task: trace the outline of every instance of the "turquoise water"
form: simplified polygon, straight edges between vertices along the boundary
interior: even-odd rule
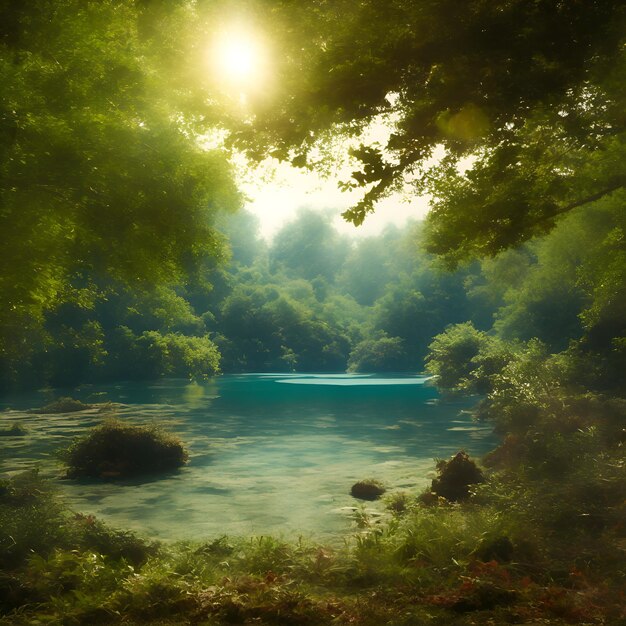
[[[353,509],[364,505],[349,495],[351,484],[366,477],[383,481],[391,491],[417,492],[428,484],[434,468],[434,458],[447,457],[462,448],[478,456],[498,443],[489,426],[473,422],[467,413],[470,401],[442,401],[424,377],[353,375],[248,374],[224,376],[199,385],[173,379],[151,384],[128,383],[105,386],[89,386],[55,395],[71,395],[84,401],[120,403],[113,411],[120,418],[135,423],[162,422],[184,440],[190,452],[190,461],[181,471],[154,479],[114,482],[64,480],[54,452],[110,413],[95,409],[62,415],[34,415],[27,410],[50,401],[49,391],[7,399],[0,403],[2,426],[18,420],[30,430],[26,437],[1,439],[0,472],[8,473],[35,466],[53,479],[76,510],[96,515],[112,523],[164,539],[208,538],[225,534],[238,535],[265,534],[335,538],[351,530]],[[383,503],[366,503],[366,509],[373,515],[384,515]]]

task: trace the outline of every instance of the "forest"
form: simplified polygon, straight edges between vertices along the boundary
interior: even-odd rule
[[[392,0],[245,1],[195,0],[34,0],[28,3],[0,2],[0,233],[0,624],[340,624],[377,625],[626,624],[626,376],[626,141],[626,8],[619,2]],[[64,483],[101,484],[124,493],[126,464],[95,457],[121,447],[140,460],[155,439],[155,469],[145,489],[176,465],[179,479],[200,459],[197,442],[183,449],[165,402],[139,424],[118,400],[93,404],[94,390],[143,389],[177,379],[193,390],[214,388],[247,374],[324,377],[389,383],[388,413],[404,402],[393,382],[424,381],[439,408],[467,406],[468,423],[449,429],[489,428],[498,445],[441,459],[434,442],[429,467],[406,489],[400,480],[370,507],[356,503],[341,542],[232,531],[195,540],[168,541],[115,525],[69,503]],[[332,225],[339,209],[298,206],[270,241],[261,236],[259,218],[246,209],[240,167],[254,173],[270,161],[308,172],[348,172],[338,185],[356,201],[342,215],[357,228],[390,197],[427,197],[428,215],[366,237],[345,235]],[[63,480],[26,458],[40,429],[69,428],[66,450],[47,453],[67,466]],[[213,41],[236,42],[240,30],[245,36],[226,70],[215,65]],[[260,419],[277,407],[261,392],[248,401]],[[48,407],[25,408],[46,397]],[[370,132],[385,127],[384,141]]]

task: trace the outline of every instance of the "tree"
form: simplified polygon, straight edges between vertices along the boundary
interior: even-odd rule
[[[514,358],[515,350],[513,346],[476,329],[470,322],[449,326],[443,333],[436,336],[430,346],[426,366],[427,371],[436,377],[437,386],[448,391],[468,393],[486,393],[493,389],[494,379],[507,364]]]
[[[349,250],[349,243],[337,233],[330,223],[330,218],[314,211],[305,209],[300,211],[297,219],[284,226],[276,236],[270,251],[270,262],[274,272],[283,270],[291,277],[300,277],[309,280],[314,279],[319,276],[329,281],[333,281]]]
[[[272,2],[266,27],[280,51],[275,92],[256,103],[253,117],[231,125],[230,143],[247,149],[251,157],[270,155],[313,167],[319,159],[317,147],[334,133],[354,138],[369,124],[386,117],[394,128],[384,147],[369,142],[351,150],[357,165],[345,187],[362,187],[365,196],[343,215],[358,226],[378,201],[409,178],[418,192],[430,192],[434,206],[429,218],[429,248],[453,265],[473,256],[490,255],[550,230],[561,215],[622,189],[626,180],[620,165],[625,157],[623,105],[626,96],[624,32],[626,9],[621,2],[499,1],[456,1],[366,0],[357,4],[344,0],[305,3]],[[439,145],[445,148],[445,158],[434,166],[431,158]]]
[[[379,237],[370,237],[359,242],[348,256],[342,268],[338,281],[345,291],[353,297],[360,304],[370,306],[383,295],[387,284],[395,277],[398,253],[398,248],[400,244],[400,231],[394,227],[390,227]]]
[[[352,372],[391,372],[406,371],[410,364],[416,365],[415,361],[408,356],[402,338],[382,336],[376,339],[367,339],[357,344],[350,354],[348,365],[348,370]]]
[[[191,124],[198,102],[206,101],[206,85],[189,83],[183,87],[169,63],[180,63],[193,49],[194,23],[186,8],[173,4],[169,9],[149,3],[65,0],[36,0],[26,3],[2,2],[0,25],[0,80],[3,86],[0,101],[0,228],[3,239],[0,268],[0,356],[6,378],[12,378],[12,360],[25,357],[29,346],[42,340],[41,326],[45,312],[67,301],[85,308],[94,307],[102,278],[141,287],[179,279],[203,255],[220,256],[221,245],[211,224],[216,210],[235,208],[240,202],[226,157],[218,152],[201,149],[196,139],[212,122],[204,104],[204,123]],[[163,37],[163,33],[184,23],[178,39]]]

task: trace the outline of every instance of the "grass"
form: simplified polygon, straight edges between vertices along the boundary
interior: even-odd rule
[[[383,500],[391,514],[382,520],[362,505],[354,510],[357,532],[335,549],[303,540],[291,542],[272,537],[214,537],[202,543],[159,544],[145,540],[132,533],[111,528],[97,519],[69,511],[51,488],[32,471],[0,482],[0,625],[36,624],[210,625],[325,626],[465,626],[517,624],[625,626],[626,618],[624,551],[626,546],[626,488],[623,446],[611,421],[581,422],[569,429],[558,416],[537,434],[535,430],[509,436],[499,450],[487,456],[490,471],[482,471],[463,455],[440,464],[435,486],[454,487],[451,499],[431,490],[426,500],[414,493],[386,494]],[[125,447],[115,437],[124,435],[124,442],[155,438],[167,446],[181,443],[154,427],[133,427],[109,420],[74,445],[77,466],[85,459],[99,472],[109,467],[110,453]],[[101,445],[110,432],[115,433],[112,446]]]
[[[420,624],[462,626],[478,624],[534,623],[549,624],[620,624],[623,617],[623,565],[614,547],[622,530],[611,516],[601,530],[577,528],[567,538],[550,513],[555,507],[555,489],[538,494],[521,480],[492,476],[468,503],[422,506],[414,494],[404,494],[390,522],[366,523],[338,549],[302,540],[290,543],[273,537],[218,537],[203,543],[159,544],[143,540],[135,534],[111,528],[91,516],[72,513],[36,473],[26,473],[0,483],[0,624],[11,625],[44,623],[85,624],[223,625],[227,624],[405,626]]]
[[[67,476],[71,478],[88,477],[107,479],[116,479],[174,470],[184,465],[187,459],[187,453],[181,441],[175,436],[167,432],[157,425],[139,426],[128,424],[116,419],[109,419],[93,429],[86,435],[76,440],[62,455],[67,467]]]

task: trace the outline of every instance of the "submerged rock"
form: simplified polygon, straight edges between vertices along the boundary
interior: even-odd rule
[[[470,495],[469,486],[481,483],[485,480],[482,472],[464,451],[460,451],[448,461],[438,461],[437,468],[439,474],[437,478],[433,479],[431,489],[431,495],[444,498],[450,502],[459,502],[467,499]],[[422,502],[426,502],[428,498],[422,498]]]
[[[376,500],[382,496],[386,491],[385,487],[379,481],[373,480],[363,480],[354,484],[351,489],[351,495],[356,498],[371,501]]]
[[[118,420],[109,420],[94,429],[84,437],[77,440],[65,453],[66,461],[68,467],[67,474],[68,478],[85,477],[112,479],[124,478],[140,475],[161,472],[179,468],[187,461],[188,455],[181,442],[178,438],[156,426],[138,426],[126,424]]]

